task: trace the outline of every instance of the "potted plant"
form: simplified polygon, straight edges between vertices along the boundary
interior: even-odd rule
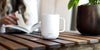
[[[99,3],[100,5],[100,0],[89,0],[89,3],[79,6],[78,5],[77,19],[77,28],[79,32],[83,35],[100,35],[100,7]],[[68,9],[70,9],[74,4],[78,4],[79,0],[70,0],[69,4],[68,5]]]

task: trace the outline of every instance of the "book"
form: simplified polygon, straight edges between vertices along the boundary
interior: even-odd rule
[[[19,30],[27,33],[31,33],[35,30],[40,27],[41,23],[42,22],[39,22],[33,25],[34,26],[29,26],[25,23],[24,19],[21,14],[17,12],[15,15],[18,19],[19,17],[19,20],[17,20],[17,25],[5,25],[5,29],[7,26],[7,28],[11,28]]]

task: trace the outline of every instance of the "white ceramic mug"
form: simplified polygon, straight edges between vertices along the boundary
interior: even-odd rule
[[[43,16],[42,14],[41,23],[41,33],[43,38],[46,39],[55,39],[59,36],[59,32],[64,32],[65,30],[65,19],[60,17],[60,15],[58,14],[44,14]],[[59,27],[60,19],[63,20],[64,24],[62,25],[64,25],[63,30],[59,31]]]

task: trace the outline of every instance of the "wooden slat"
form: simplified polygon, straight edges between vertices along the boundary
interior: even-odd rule
[[[38,38],[26,36],[17,34],[12,34],[15,36],[28,40],[39,43],[45,45],[46,45],[47,48],[57,48],[61,47],[61,44],[59,43],[54,42],[46,40],[43,40]]]
[[[98,39],[100,42],[100,35],[98,36],[86,36],[78,35],[74,35],[76,36],[80,36],[90,38],[94,39]]]
[[[89,44],[90,43],[96,43],[100,41],[97,39],[90,38],[83,36],[78,36],[70,35],[66,34],[68,35],[62,34],[59,35],[63,37],[64,37],[68,38],[66,37],[73,38],[84,40],[87,40]]]
[[[19,44],[13,42],[4,38],[0,37],[0,44],[4,45],[5,46],[11,50],[28,50],[28,48]]]
[[[77,32],[63,32],[59,34],[71,35],[81,35],[81,33]]]
[[[98,39],[100,42],[100,36],[85,36],[78,33],[73,33],[75,32],[71,33],[62,33],[65,35],[77,36],[82,37],[90,38],[94,39]]]
[[[65,31],[65,33],[74,33],[72,32],[76,33],[79,33],[79,31]]]
[[[1,45],[0,46],[0,50],[9,50]]]
[[[82,37],[94,39],[100,39],[100,38],[99,34],[98,36],[86,36],[76,33],[64,33],[63,35],[73,36]]]
[[[77,44],[88,44],[88,41],[86,40],[77,39],[73,38],[61,37],[58,38],[60,39],[70,41],[72,41],[76,43]],[[42,34],[37,34],[40,35]],[[65,31],[64,33],[66,33]]]
[[[55,39],[53,40],[48,40],[51,41],[56,42],[62,44],[62,46],[68,47],[66,46],[71,46],[75,45],[75,43],[71,41],[68,41],[59,39]],[[28,36],[36,37],[42,39],[43,39],[42,36],[31,34],[29,35],[25,35]]]
[[[73,38],[61,37],[59,37],[60,39],[72,41],[76,43],[77,44],[87,44],[89,43],[85,40],[82,40]]]
[[[30,50],[40,50],[45,49],[45,46],[40,44],[36,43],[23,39],[13,36],[5,34],[2,34],[1,36],[11,40],[18,43],[26,46],[30,48]]]
[[[73,38],[61,37],[58,38],[60,39],[70,41],[72,41],[76,43],[77,44],[88,44],[88,41],[86,40],[77,39]],[[65,31],[64,33],[66,33]],[[40,34],[39,33],[39,35],[40,35]]]

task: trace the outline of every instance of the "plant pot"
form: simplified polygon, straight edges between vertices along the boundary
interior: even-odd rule
[[[100,5],[89,5],[85,6],[87,5],[83,6],[84,5],[78,7],[77,20],[77,28],[82,35],[100,35]]]

